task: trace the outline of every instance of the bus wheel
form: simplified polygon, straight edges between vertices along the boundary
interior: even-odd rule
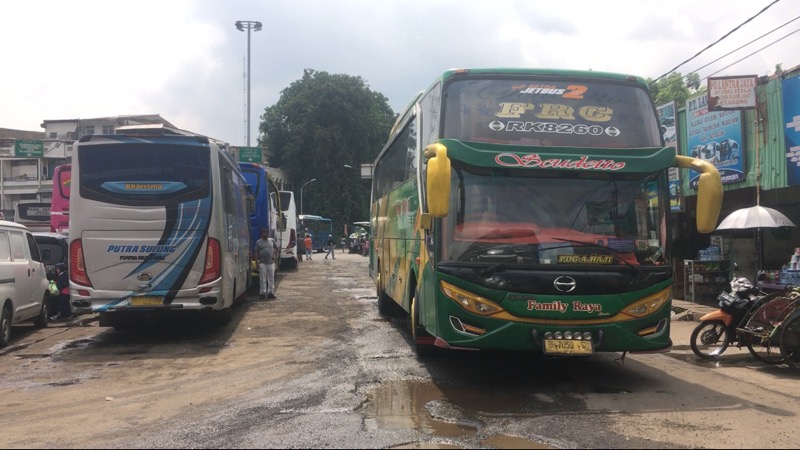
[[[411,306],[409,316],[409,327],[411,331],[412,342],[412,346],[418,358],[424,358],[430,356],[434,349],[432,345],[426,344],[422,344],[419,342],[420,338],[428,338],[433,337],[420,325],[419,314],[419,305],[417,300],[419,297],[418,289],[411,301]]]
[[[394,310],[392,308],[393,301],[385,292],[383,288],[382,277],[380,270],[380,266],[378,266],[376,281],[377,300],[378,314],[384,317],[389,317],[393,315]]]

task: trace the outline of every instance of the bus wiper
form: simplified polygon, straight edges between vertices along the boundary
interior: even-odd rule
[[[617,260],[628,266],[632,271],[638,280],[643,280],[647,278],[647,275],[638,267],[626,260],[621,255],[623,252],[607,246],[584,241],[553,237],[554,240],[562,241],[605,250],[615,256]]]
[[[526,244],[524,245],[514,245],[513,248],[514,255],[507,258],[483,269],[477,274],[480,276],[486,276],[492,274],[496,270],[502,266],[516,259],[521,259],[524,255],[528,255],[533,254],[536,250],[533,244]]]

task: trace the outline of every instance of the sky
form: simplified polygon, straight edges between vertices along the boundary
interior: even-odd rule
[[[40,131],[43,120],[82,119],[120,115],[157,114],[179,127],[240,146],[247,145],[247,87],[248,33],[236,30],[235,21],[260,21],[264,29],[250,32],[250,146],[257,145],[259,119],[265,109],[277,103],[283,90],[302,77],[304,69],[361,77],[370,89],[386,96],[392,109],[399,113],[417,92],[427,87],[443,71],[451,68],[516,67],[580,69],[625,73],[654,79],[669,72],[754,16],[758,16],[678,69],[684,75],[696,70],[700,77],[735,75],[771,75],[779,63],[785,71],[800,64],[800,1],[792,0],[627,0],[558,1],[512,0],[139,0],[132,2],[76,0],[5,0],[0,3],[0,128]]]

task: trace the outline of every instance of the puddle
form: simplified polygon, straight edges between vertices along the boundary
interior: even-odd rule
[[[68,343],[64,346],[64,349],[72,349],[82,347],[87,347],[93,341],[90,339],[77,339],[79,340],[72,341]]]
[[[71,380],[67,380],[58,382],[46,383],[47,386],[56,387],[68,386],[77,384],[81,383],[81,380],[77,379],[73,379]]]
[[[13,355],[16,357],[20,359],[34,359],[47,358],[51,356],[51,354],[47,353],[43,354],[31,354]]]
[[[495,392],[477,390],[467,387],[447,385],[438,385],[426,382],[405,380],[382,384],[374,391],[366,413],[365,424],[367,428],[378,429],[415,429],[436,438],[457,438],[468,439],[474,436],[485,427],[484,417],[490,417],[493,421],[498,417],[534,416],[526,410],[523,400],[516,396],[499,395]],[[498,435],[481,442],[499,448],[555,448],[527,439],[504,435]],[[420,442],[406,444],[393,448],[459,448],[448,443]]]
[[[496,435],[491,438],[485,439],[481,441],[481,444],[501,449],[551,449],[556,447],[535,442],[525,438],[505,435]]]

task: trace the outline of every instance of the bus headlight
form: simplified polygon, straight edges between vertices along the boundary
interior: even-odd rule
[[[652,314],[663,306],[670,298],[670,289],[669,288],[634,303],[622,310],[622,312],[631,316],[639,318],[647,316]]]
[[[454,301],[467,311],[484,316],[494,314],[503,310],[500,306],[488,300],[464,290],[456,287],[441,280],[440,285],[442,291],[447,297]]]

